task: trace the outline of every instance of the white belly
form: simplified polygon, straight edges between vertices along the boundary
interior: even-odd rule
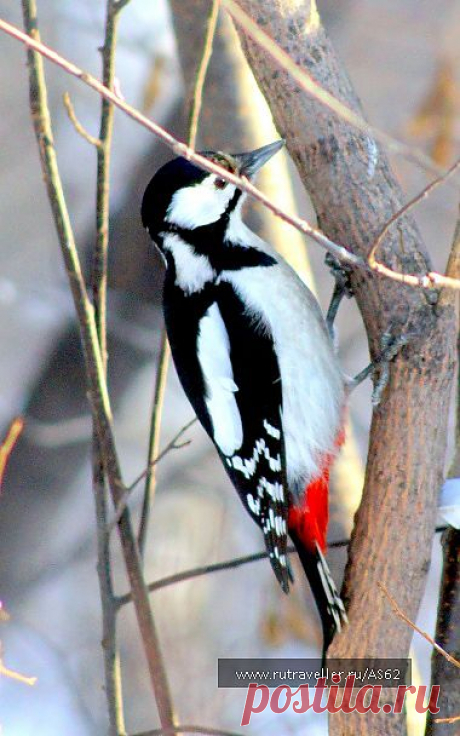
[[[335,451],[335,442],[340,428],[344,398],[344,384],[342,374],[318,304],[309,290],[286,263],[276,256],[280,265],[267,268],[254,268],[233,272],[224,272],[220,278],[231,283],[257,323],[269,330],[273,337],[278,357],[282,383],[283,413],[282,421],[285,440],[286,463],[289,487],[293,490],[315,478],[321,473],[322,458]]]

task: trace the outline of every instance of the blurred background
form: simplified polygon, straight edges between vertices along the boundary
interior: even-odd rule
[[[1,651],[5,666],[39,678],[34,688],[0,677],[0,721],[3,735],[95,736],[108,730],[102,668],[100,605],[96,566],[96,537],[90,461],[91,422],[85,395],[80,346],[69,292],[42,178],[30,119],[24,48],[5,36],[0,36],[0,260],[0,428],[3,434],[16,414],[25,417],[25,429],[9,463],[0,501],[0,597],[10,619],[0,622]],[[340,0],[318,0],[319,11],[361,99],[368,119],[390,134],[426,151],[443,167],[453,162],[459,151],[460,3],[453,0]],[[262,562],[183,583],[151,595],[180,721],[238,730],[245,696],[244,690],[217,690],[217,658],[229,656],[317,656],[321,633],[306,583],[297,568],[295,592],[287,598],[280,592],[267,562]],[[109,385],[115,412],[115,432],[126,483],[145,469],[154,380],[160,340],[162,264],[140,224],[139,209],[145,185],[171,153],[146,131],[116,111],[112,161],[109,321]],[[188,446],[168,454],[158,467],[158,484],[146,558],[147,581],[175,572],[261,550],[261,536],[242,508],[202,430],[195,425],[187,432]],[[121,17],[116,74],[124,97],[179,137],[186,139],[186,110],[204,24],[177,0],[131,0]],[[246,66],[227,18],[220,21],[205,91],[198,145],[236,152],[275,140],[270,116]],[[76,133],[61,101],[68,90],[79,119],[92,134],[98,135],[100,104],[96,94],[48,64],[46,70],[59,162],[81,257],[88,268],[95,237],[95,150]],[[104,0],[38,0],[42,40],[85,69],[99,77],[105,13]],[[370,385],[364,385],[352,396],[349,439],[333,478],[330,540],[348,537],[361,492],[370,417]],[[131,606],[124,607],[119,620],[126,722],[129,734],[153,728],[159,723]],[[267,238],[271,238],[316,291],[325,309],[333,286],[319,248],[254,205],[247,218]],[[444,185],[414,211],[437,269],[444,268],[456,219],[458,191]],[[314,221],[314,212],[285,153],[274,159],[258,183],[277,203]],[[356,373],[368,360],[366,339],[356,306],[348,301],[339,315],[339,349],[345,371]],[[327,734],[324,716],[274,716],[267,712],[253,718],[248,734]],[[193,417],[172,368],[169,375],[162,432],[162,447]],[[419,625],[433,631],[439,572],[439,542],[437,538]],[[392,157],[393,166],[409,198],[425,185],[428,176],[404,159]],[[430,645],[416,640],[417,677],[428,683]],[[0,17],[21,26],[20,2],[0,0]],[[340,582],[346,552],[331,549],[329,557],[335,578]],[[121,558],[114,543],[117,593],[127,590]],[[411,734],[422,734],[422,723],[411,715]],[[140,491],[130,499],[134,515],[139,515]]]

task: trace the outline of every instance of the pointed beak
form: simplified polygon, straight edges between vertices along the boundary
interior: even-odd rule
[[[232,158],[237,162],[239,174],[248,178],[252,178],[266,162],[280,150],[286,142],[282,139],[250,152],[236,154],[232,154]]]

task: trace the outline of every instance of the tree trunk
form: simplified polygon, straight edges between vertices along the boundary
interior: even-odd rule
[[[394,335],[410,332],[411,340],[392,363],[389,384],[373,416],[364,497],[356,518],[344,588],[350,624],[331,646],[330,655],[344,657],[407,657],[412,631],[393,615],[376,583],[383,582],[410,618],[416,618],[429,562],[437,495],[442,481],[446,442],[446,425],[455,359],[455,316],[452,296],[446,295],[436,302],[436,295],[402,286],[363,271],[356,271],[351,277],[366,329],[372,355],[378,352],[382,333],[390,329]],[[258,82],[269,103],[278,130],[287,141],[288,148],[314,204],[321,229],[334,240],[365,257],[383,224],[400,208],[403,198],[383,152],[372,138],[341,121],[335,114],[298,88],[295,82],[239,28],[243,47]],[[239,0],[239,5],[319,84],[358,113],[361,106],[320,22],[314,2],[290,0]],[[420,234],[410,214],[400,219],[378,255],[388,265],[402,271],[424,273],[430,265]],[[406,732],[404,716],[337,714],[331,722],[331,733],[352,736],[382,734],[400,736]]]

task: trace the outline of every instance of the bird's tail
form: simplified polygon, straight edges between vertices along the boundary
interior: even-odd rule
[[[326,540],[328,516],[329,467],[332,458],[328,458],[324,464],[322,475],[309,483],[305,489],[301,503],[297,506],[292,506],[289,512],[288,525],[290,535],[295,545],[313,593],[321,619],[323,631],[323,658],[336,632],[341,630],[342,623],[347,621],[344,605],[338,593],[324,556],[326,549]]]
[[[340,597],[319,544],[316,542],[314,547],[306,546],[304,542],[295,531],[291,531],[290,535],[295,546],[311,588],[320,615],[323,632],[323,658],[335,634],[341,631],[342,625],[348,622],[343,602]]]

